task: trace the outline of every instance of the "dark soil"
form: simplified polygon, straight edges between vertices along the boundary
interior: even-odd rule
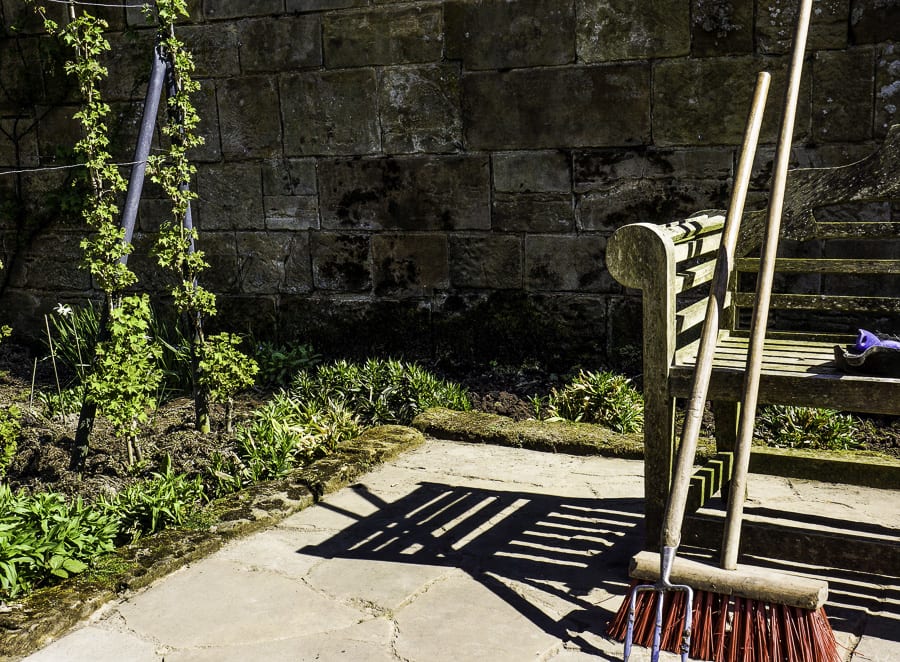
[[[127,467],[124,441],[115,438],[109,425],[99,417],[91,437],[91,451],[80,480],[69,468],[77,415],[64,420],[46,418],[37,402],[32,403],[32,374],[34,367],[34,392],[55,390],[57,384],[49,361],[36,361],[29,350],[8,343],[0,346],[0,409],[16,405],[24,410],[23,428],[15,458],[5,478],[12,488],[24,488],[33,492],[51,490],[92,499],[104,494],[110,495],[164,467],[168,457],[175,471],[193,475],[202,474],[215,452],[228,453],[233,450],[233,437],[220,427],[205,435],[196,432],[193,425],[193,402],[187,397],[176,397],[159,408],[140,434],[139,443],[145,461],[134,467]],[[491,367],[483,371],[448,376],[468,388],[474,409],[522,420],[536,417],[536,405],[544,415],[546,397],[553,388],[560,388],[572,375],[548,373],[537,368],[507,368]],[[868,418],[865,443],[867,448],[900,457],[900,418]],[[236,422],[246,418],[271,393],[249,392],[236,401]],[[213,409],[214,421],[222,421],[222,409]]]

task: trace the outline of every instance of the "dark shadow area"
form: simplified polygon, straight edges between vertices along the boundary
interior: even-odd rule
[[[579,499],[532,493],[466,488],[434,483],[421,483],[415,491],[395,502],[387,503],[360,484],[353,489],[380,509],[376,514],[362,519],[350,512],[322,502],[318,505],[359,521],[324,542],[302,548],[297,552],[328,558],[344,558],[460,568],[511,605],[538,627],[561,640],[573,642],[587,653],[601,653],[578,634],[583,632],[602,633],[613,612],[585,598],[598,588],[614,595],[624,595],[628,587],[628,562],[642,542],[642,501],[638,499]],[[522,594],[532,591],[567,601],[573,608],[558,619],[546,613]]]

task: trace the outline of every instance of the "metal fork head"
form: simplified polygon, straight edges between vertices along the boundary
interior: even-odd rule
[[[680,653],[682,662],[688,662],[692,630],[693,589],[686,585],[671,584],[666,577],[654,584],[648,584],[638,585],[633,588],[629,597],[629,606],[623,660],[627,662],[630,657],[633,644],[633,633],[638,594],[642,592],[653,592],[657,594],[656,607],[656,617],[653,640],[651,651],[651,662],[658,662],[661,650],[662,630],[665,594],[671,592],[686,592],[686,605],[684,623],[681,638]]]

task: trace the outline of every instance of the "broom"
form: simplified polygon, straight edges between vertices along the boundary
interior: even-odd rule
[[[660,648],[681,653],[683,661],[691,656],[718,662],[829,662],[839,660],[836,643],[822,606],[827,596],[827,583],[737,566],[736,561],[765,332],[800,76],[812,0],[801,1],[770,203],[748,355],[736,460],[723,545],[722,569],[676,558],[701,417],[708,388],[722,298],[742,211],[768,76],[761,73],[748,128],[712,285],[696,366],[695,378],[661,536],[662,555],[643,552],[632,559],[632,577],[657,583],[635,586],[607,630],[611,637],[625,640],[625,661],[630,655],[632,643],[652,646],[652,660],[658,660]],[[669,592],[675,595],[666,605],[664,598]],[[692,626],[696,623],[698,635],[692,639]],[[693,588],[698,590],[695,602]]]

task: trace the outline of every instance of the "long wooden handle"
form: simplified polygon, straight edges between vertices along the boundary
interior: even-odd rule
[[[767,72],[761,72],[758,77],[755,91],[747,123],[733,191],[716,260],[697,358],[691,397],[688,404],[676,465],[661,534],[661,547],[676,547],[680,544],[681,530],[702,417],[707,396],[718,332],[742,216],[771,77]]]
[[[730,491],[722,549],[721,565],[725,569],[732,570],[736,569],[753,431],[754,427],[765,336],[784,199],[808,27],[811,13],[812,0],[801,0],[793,47],[779,140],[775,159],[776,163],[771,186],[760,271],[758,277],[745,372],[740,419],[736,444],[736,456]]]

